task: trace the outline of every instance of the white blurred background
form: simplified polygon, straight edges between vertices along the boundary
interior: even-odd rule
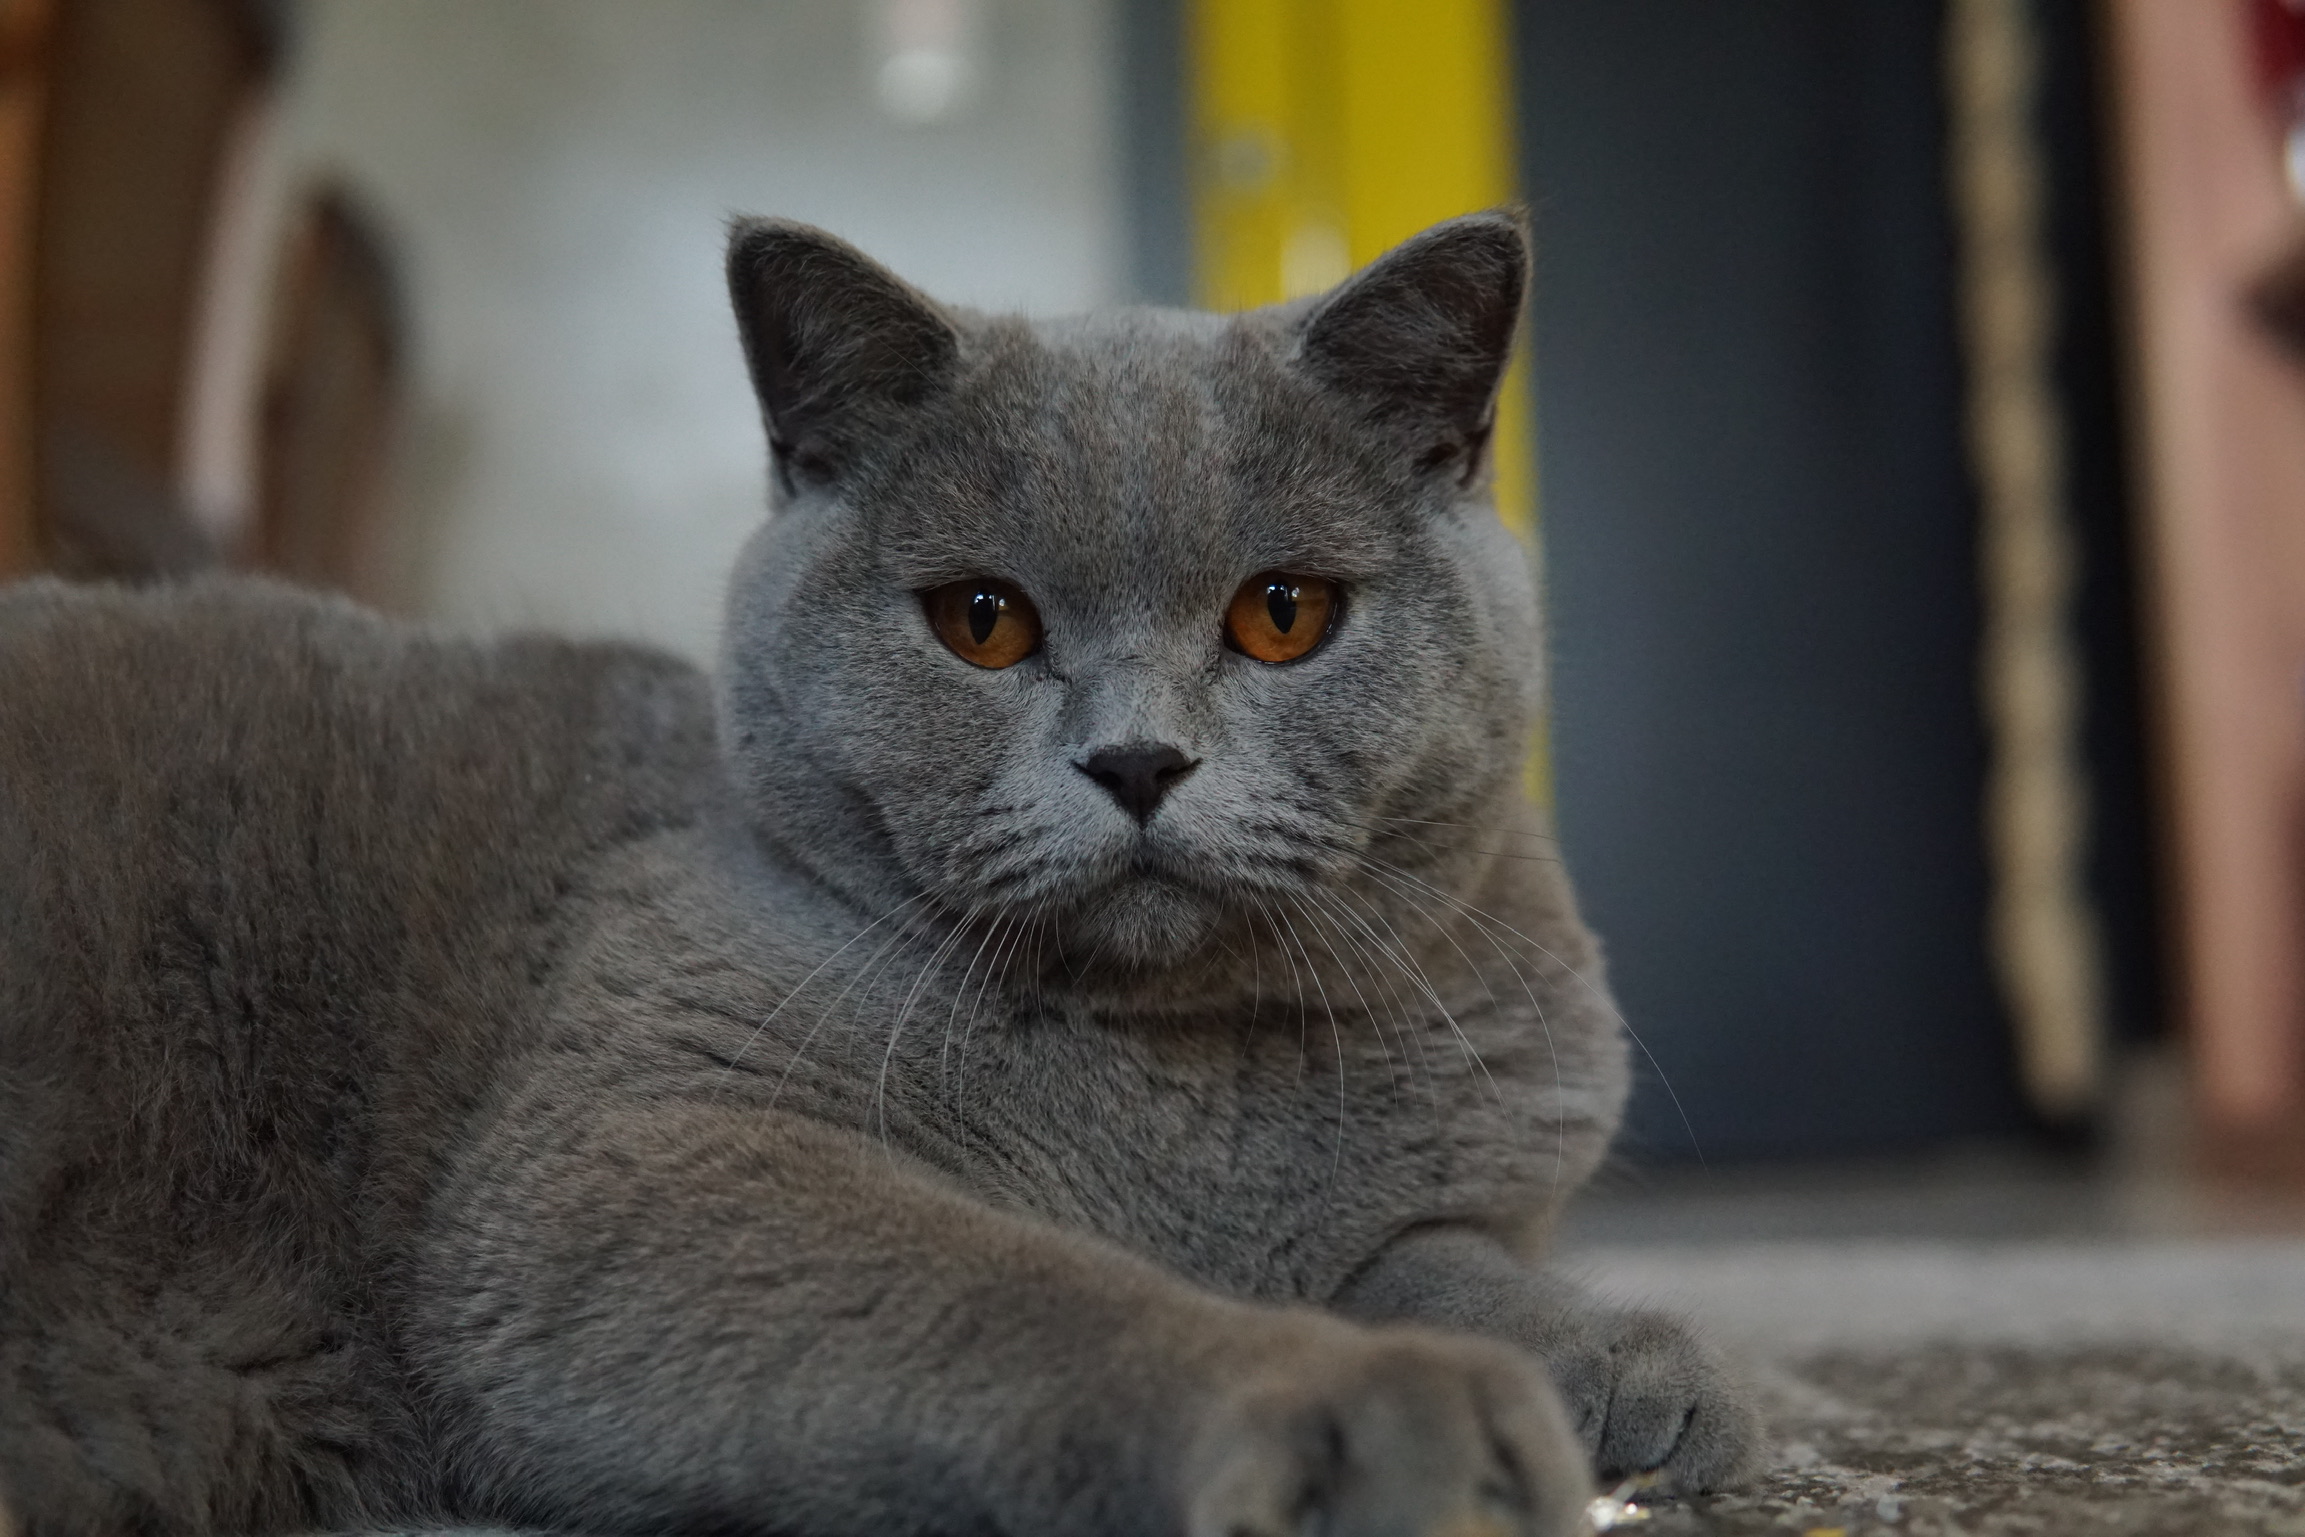
[[[410,346],[407,414],[389,496],[401,501],[395,583],[407,608],[462,626],[528,625],[645,637],[701,658],[715,645],[721,583],[735,548],[762,515],[765,454],[719,272],[724,222],[740,212],[799,217],[849,238],[942,300],[1062,313],[1122,294],[1109,9],[1103,0],[1006,0],[979,6],[850,0],[764,5],[747,0],[560,0],[550,5],[475,5],[466,0],[310,0],[297,13],[294,56],[263,157],[265,183],[283,189],[327,175],[359,188],[398,256]]]

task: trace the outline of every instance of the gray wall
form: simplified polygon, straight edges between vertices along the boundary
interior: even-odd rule
[[[847,0],[308,0],[272,165],[282,182],[333,169],[362,190],[399,240],[415,325],[417,396],[399,490],[416,533],[409,584],[420,611],[465,625],[533,624],[644,635],[697,654],[714,644],[722,572],[763,505],[763,452],[718,273],[723,221],[733,212],[779,213],[816,221],[859,243],[941,298],[1057,312],[1110,300],[1126,290],[1114,152],[1111,18],[1103,0],[984,0],[981,88],[971,109],[947,125],[914,128],[885,115],[873,95],[874,7]]]

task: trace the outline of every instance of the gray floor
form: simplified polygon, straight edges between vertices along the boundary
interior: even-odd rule
[[[2305,1196],[2209,1184],[2174,1174],[2131,1171],[2112,1155],[2062,1155],[2019,1146],[1988,1145],[1913,1156],[1831,1164],[1605,1169],[1572,1209],[1560,1235],[1566,1245],[1663,1245],[1728,1241],[1904,1238],[1959,1241],[2266,1236],[2305,1236]]]
[[[1922,1534],[2259,1533],[2305,1537],[2305,1201],[2138,1171],[2180,1165],[2115,1156],[2091,1161],[2008,1147],[1832,1167],[1617,1172],[1603,1179],[1562,1232],[1562,1259],[1609,1295],[1690,1315],[1747,1367],[1770,1409],[1775,1454],[1767,1475],[1737,1494],[1656,1506],[1653,1533],[1901,1532]]]

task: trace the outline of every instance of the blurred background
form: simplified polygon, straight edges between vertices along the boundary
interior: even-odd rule
[[[0,0],[0,569],[146,579],[217,563],[272,570],[448,624],[626,634],[709,657],[725,567],[763,507],[763,448],[720,283],[721,226],[735,212],[822,223],[946,300],[1046,314],[1117,302],[1255,304],[1318,289],[1433,219],[1516,199],[1529,207],[1540,255],[1528,347],[1500,432],[1500,509],[1542,561],[1554,622],[1554,710],[1534,767],[1644,1050],[1631,1129],[1589,1233],[1862,1229],[2294,1228],[2305,1181],[2305,59],[2305,18],[2282,0],[562,0],[558,0]]]

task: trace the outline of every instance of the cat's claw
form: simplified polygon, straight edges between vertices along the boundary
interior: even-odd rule
[[[1187,1509],[1189,1537],[1399,1537],[1566,1537],[1580,1531],[1591,1482],[1564,1409],[1535,1361],[1511,1347],[1408,1330],[1370,1332],[1350,1348],[1312,1353],[1259,1376],[1224,1402],[1203,1428],[1188,1473]]]

